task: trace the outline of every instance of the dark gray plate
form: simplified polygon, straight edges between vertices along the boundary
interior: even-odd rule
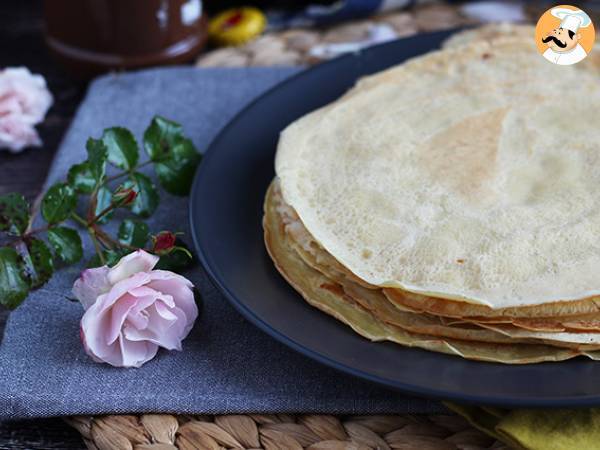
[[[250,321],[275,338],[298,351],[323,363],[348,373],[409,393],[432,397],[506,406],[591,406],[600,404],[600,364],[582,358],[565,362],[514,366],[470,361],[457,357],[403,347],[389,343],[373,343],[360,337],[348,327],[310,306],[287,284],[275,269],[264,248],[261,222],[264,193],[273,177],[274,156],[280,131],[297,118],[336,99],[353,85],[359,77],[382,70],[406,59],[437,48],[451,32],[442,32],[401,40],[379,46],[317,66],[283,82],[249,105],[226,126],[210,146],[197,174],[192,192],[190,217],[196,249],[200,259],[213,281],[238,310]]]

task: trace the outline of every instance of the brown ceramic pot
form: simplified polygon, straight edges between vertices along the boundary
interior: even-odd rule
[[[126,69],[165,64],[181,63],[190,59],[199,52],[206,42],[206,19],[203,13],[201,0],[44,0],[44,11],[46,23],[46,41],[52,53],[74,73],[84,77],[114,69]]]

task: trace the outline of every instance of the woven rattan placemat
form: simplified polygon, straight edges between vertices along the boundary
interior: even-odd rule
[[[68,423],[79,431],[89,449],[106,450],[173,450],[212,449],[319,450],[384,450],[391,449],[414,450],[452,450],[509,449],[506,445],[497,441],[469,425],[462,417],[455,415],[429,415],[346,416],[316,415],[255,415],[190,416],[161,415],[77,417],[67,419]]]

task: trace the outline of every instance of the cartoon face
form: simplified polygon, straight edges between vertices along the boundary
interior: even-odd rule
[[[576,47],[577,43],[581,39],[581,35],[573,32],[573,31],[561,28],[556,28],[549,32],[541,41],[554,51],[560,53],[569,51]]]

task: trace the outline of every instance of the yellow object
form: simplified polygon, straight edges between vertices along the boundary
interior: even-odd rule
[[[569,409],[536,409],[506,410],[495,408],[461,405],[450,403],[444,403],[447,407],[466,418],[473,426],[516,449],[531,450],[596,449],[600,448],[600,409],[596,408]]]
[[[241,8],[229,9],[220,13],[211,20],[209,24],[209,35],[212,41],[219,45],[230,46],[239,45],[249,41],[261,34],[265,28],[267,23],[265,15],[258,9],[251,7],[243,7]]]

